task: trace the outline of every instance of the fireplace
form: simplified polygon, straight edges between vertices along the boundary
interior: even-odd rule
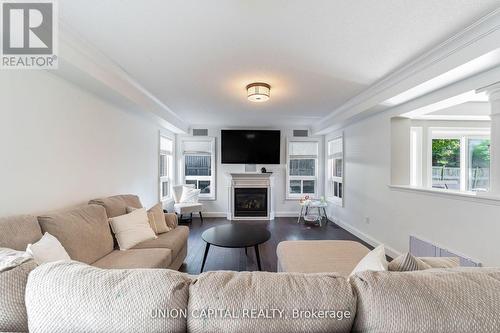
[[[234,217],[268,217],[268,193],[267,188],[234,188]]]

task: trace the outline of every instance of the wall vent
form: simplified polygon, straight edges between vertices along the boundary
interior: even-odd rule
[[[194,129],[192,130],[193,136],[208,136],[208,129]]]
[[[483,265],[479,262],[457,253],[453,251],[448,250],[430,242],[420,239],[414,236],[410,236],[410,253],[415,256],[420,257],[458,257],[460,260],[460,265],[466,267],[479,267]]]
[[[296,137],[308,137],[308,130],[293,130],[293,136]]]

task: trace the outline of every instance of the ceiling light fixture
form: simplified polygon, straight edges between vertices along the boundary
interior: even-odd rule
[[[247,84],[246,90],[247,88],[247,97],[249,101],[254,102],[264,102],[270,99],[270,85],[266,83],[262,83],[256,82],[258,83],[252,83],[248,85]]]

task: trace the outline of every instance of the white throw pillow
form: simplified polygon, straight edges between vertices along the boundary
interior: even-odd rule
[[[33,244],[29,244],[27,247],[26,252],[28,255],[32,256],[35,261],[38,265],[45,263],[57,261],[61,260],[66,261],[70,261],[71,259],[67,252],[57,238],[47,232],[46,231],[42,238],[37,242]]]
[[[388,265],[385,255],[385,249],[383,244],[378,246],[373,250],[368,253],[356,266],[350,275],[351,276],[358,272],[367,271],[387,271]]]
[[[180,203],[198,203],[199,193],[200,195],[201,190],[185,186],[183,186],[182,194],[181,196]]]
[[[145,208],[141,208],[133,211],[128,214],[123,215],[112,218],[109,219],[113,232],[117,240],[120,250],[127,250],[144,241],[157,238],[149,223],[148,215]]]

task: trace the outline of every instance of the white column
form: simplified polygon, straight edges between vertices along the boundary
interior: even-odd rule
[[[490,158],[490,194],[497,196],[500,196],[500,82],[478,90],[478,92],[486,92],[490,101],[491,111],[491,135]]]
[[[411,121],[409,118],[401,117],[393,117],[391,120],[391,185],[410,185],[410,135]]]

